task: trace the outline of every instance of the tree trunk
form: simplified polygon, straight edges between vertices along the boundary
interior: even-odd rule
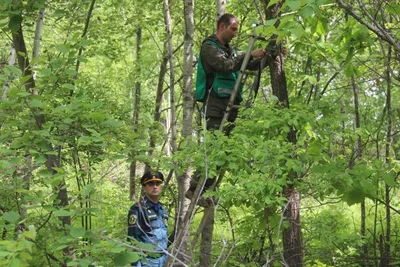
[[[141,87],[140,78],[137,78],[135,84],[134,100],[133,119],[133,133],[137,133],[139,129],[139,119],[140,109]],[[140,27],[136,32],[136,60],[135,58],[136,66],[136,77],[140,77],[140,71],[141,73],[140,64],[140,51],[142,43],[142,30]],[[129,179],[130,185],[130,200],[135,200],[136,196],[136,188],[135,184],[136,172],[136,160],[133,160],[130,165],[130,175]],[[136,155],[135,150],[131,154]]]
[[[388,116],[387,123],[386,142],[385,153],[385,160],[387,165],[391,164],[390,163],[390,152],[392,148],[392,120],[391,97],[391,86],[392,88],[391,77],[390,63],[391,59],[391,46],[388,50],[387,60],[385,60],[386,70],[386,81],[387,85],[386,96],[386,104],[387,118]],[[382,255],[381,266],[386,267],[390,266],[391,259],[390,257],[391,225],[390,202],[390,191],[391,191],[390,187],[387,183],[385,186],[385,197],[386,219],[386,229],[384,247],[384,255]]]
[[[36,23],[36,28],[34,38],[34,43],[32,55],[32,59],[34,59],[38,57],[39,56],[40,48],[40,41],[43,25],[45,10],[46,9],[42,8],[39,10],[38,17]],[[36,76],[36,71],[34,71],[33,77],[35,80]]]
[[[216,28],[217,30],[217,22],[220,17],[224,14],[225,14],[226,6],[226,0],[216,0]]]
[[[353,91],[354,111],[354,123],[355,129],[359,129],[361,127],[360,123],[359,102],[359,95],[358,86],[355,80],[354,76],[351,76],[351,82]],[[360,160],[362,155],[362,141],[360,135],[358,137],[354,153],[354,157],[350,160],[349,168],[352,169],[356,164],[356,162]],[[361,217],[360,236],[364,241],[366,237],[366,212],[365,201],[362,201],[360,206],[361,212]],[[361,258],[364,266],[368,266],[368,249],[367,244],[364,244],[361,254]]]
[[[207,267],[211,266],[211,259],[212,241],[214,225],[214,217],[215,207],[214,205],[210,205],[204,209],[204,216],[206,216],[206,219],[204,227],[202,231],[199,260],[200,260],[199,266],[202,266]]]
[[[168,58],[167,46],[167,42],[164,42],[163,56],[162,61],[160,66],[160,70],[158,79],[156,96],[154,113],[153,114],[153,118],[154,122],[161,123],[161,117],[162,103],[164,91],[163,90],[164,86],[164,82],[167,68]],[[154,135],[150,135],[150,138],[149,145],[151,149],[149,152],[149,155],[152,155],[154,149],[156,145],[155,142]],[[148,171],[150,166],[146,166],[146,168]]]
[[[284,261],[288,266],[292,267],[303,266],[303,247],[301,238],[300,205],[300,195],[293,186],[289,186],[284,189],[284,194],[287,199],[287,204],[283,211],[284,218],[289,221],[289,227],[283,230]]]
[[[15,65],[16,57],[16,51],[12,45],[10,52],[10,56],[7,63],[8,66],[13,66]],[[8,79],[5,83],[5,86],[3,87],[2,94],[1,98],[2,100],[7,98],[7,93],[9,89],[9,82]],[[0,129],[2,128],[3,122],[4,121],[0,121]],[[0,69],[1,72],[4,72],[2,71],[4,70]]]
[[[176,123],[176,106],[175,102],[174,81],[174,60],[173,55],[172,32],[172,24],[170,12],[169,0],[164,0],[165,19],[165,23],[167,35],[167,42],[168,54],[170,70],[169,93],[169,107],[170,105],[169,114],[169,123],[168,127],[169,145],[170,149],[167,150],[173,153],[177,151],[177,146],[176,142],[177,138]]]
[[[289,266],[303,266],[303,250],[301,229],[300,216],[300,195],[292,185],[290,185],[283,189],[283,194],[287,199],[287,203],[283,210],[283,215],[285,219],[289,221],[289,227],[283,230],[284,261]],[[269,52],[271,59],[269,62],[272,92],[279,100],[280,105],[284,108],[289,108],[289,102],[287,86],[284,68],[284,60],[281,46],[282,45],[276,42],[276,36],[273,36],[267,48]],[[271,0],[263,0],[265,14],[267,20],[274,19],[278,19],[275,26],[279,26],[279,12],[284,1],[279,1],[275,4],[268,6]],[[287,138],[288,142],[295,144],[297,142],[294,130],[291,128]],[[287,176],[292,180],[297,180],[297,174],[292,172]]]
[[[184,14],[185,22],[184,45],[183,87],[183,121],[182,136],[185,140],[191,138],[193,130],[193,125],[192,127],[194,101],[193,96],[193,46],[194,24],[194,0],[184,0]],[[178,175],[178,189],[179,195],[177,211],[178,219],[176,229],[184,229],[183,224],[190,202],[185,196],[185,192],[189,189],[190,182],[191,166],[183,174]],[[178,258],[184,262],[188,261],[181,255],[185,255],[187,250],[187,236],[182,234],[182,240],[179,240],[180,250],[181,254],[178,254]]]

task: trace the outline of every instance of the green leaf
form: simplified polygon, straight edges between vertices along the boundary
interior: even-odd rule
[[[21,267],[21,261],[17,258],[13,258],[12,262],[10,263],[9,267]]]
[[[352,190],[351,190],[343,196],[343,198],[347,203],[347,204],[351,206],[351,205],[355,204],[360,203],[365,200],[365,195],[361,190],[353,188]]]
[[[47,161],[47,157],[46,157],[43,155],[39,155],[39,156],[34,158],[36,164],[41,164],[46,162]]]
[[[81,136],[78,140],[78,145],[90,145],[92,143],[92,139],[88,136]]]
[[[117,266],[124,266],[133,262],[135,262],[139,260],[140,258],[138,253],[134,252],[126,252],[124,253],[118,254],[114,260],[114,264]]]
[[[317,23],[316,33],[320,35],[326,35],[328,32],[328,20],[325,18],[320,18]]]
[[[105,121],[104,124],[111,126],[113,128],[118,128],[122,126],[123,124],[123,123],[117,120],[113,119],[109,119]]]
[[[80,44],[82,46],[86,46],[91,44],[94,42],[91,40],[85,39],[81,41]]]
[[[55,210],[54,215],[62,217],[66,216],[70,216],[70,212],[67,210],[66,210],[61,209],[56,211]]]
[[[23,91],[22,92],[18,92],[17,95],[23,97],[31,96],[31,93],[30,93]]]
[[[70,245],[56,245],[52,247],[51,246],[51,251],[53,252],[61,250],[69,246]]]
[[[307,150],[308,154],[316,156],[320,155],[321,151],[322,151],[323,147],[319,139],[312,141],[311,143]]]
[[[106,114],[99,112],[93,112],[89,114],[88,113],[88,117],[94,119],[98,121],[104,121],[106,118]]]
[[[288,5],[291,10],[296,11],[299,9],[300,9],[301,5],[302,5],[301,1],[297,0],[287,0],[285,3]]]
[[[390,5],[386,5],[386,9],[388,13],[394,15],[394,16],[398,16],[399,13],[400,15],[400,5],[393,2],[392,1]]]
[[[0,251],[0,258],[4,258],[12,255],[14,254],[12,252],[4,251]]]
[[[394,178],[393,175],[389,174],[386,174],[382,175],[382,177],[386,184],[392,187],[396,187],[396,183]]]
[[[8,161],[4,160],[0,160],[0,169],[5,169],[9,167],[10,165],[11,167],[11,163]]]
[[[13,32],[17,32],[20,29],[22,20],[22,17],[19,13],[18,15],[12,16],[10,20],[8,25],[9,29]]]
[[[36,231],[34,226],[33,225],[29,225],[28,227],[28,231],[24,231],[23,234],[25,237],[35,240],[36,236]]]
[[[322,5],[334,3],[334,0],[317,0],[316,2],[317,6],[321,6]]]
[[[122,246],[114,246],[111,250],[112,253],[120,253],[126,250],[126,248]]]
[[[20,216],[19,214],[13,211],[9,211],[11,212],[5,212],[2,217],[7,221],[11,223],[15,223],[19,220]]]
[[[79,261],[79,266],[82,267],[86,267],[90,265],[93,261],[90,257],[89,258],[81,259]]]
[[[78,59],[79,61],[84,63],[88,62],[88,59],[80,56],[79,58],[78,56]]]
[[[31,99],[33,100],[29,101],[29,106],[34,108],[38,108],[43,106],[44,105],[41,101],[36,99]]]
[[[75,88],[76,87],[72,84],[66,83],[62,85],[62,89],[63,88],[70,90],[74,90]]]
[[[7,74],[12,73],[19,76],[22,75],[22,71],[19,68],[9,65],[4,68],[4,73]]]
[[[94,190],[95,184],[93,183],[91,183],[87,185],[83,188],[82,193],[82,195],[85,196],[89,195],[91,192],[92,194],[93,188]]]
[[[75,238],[82,237],[85,235],[86,231],[84,228],[80,227],[79,228],[75,227],[72,226],[70,230],[70,235]]]
[[[69,53],[70,50],[69,46],[68,46],[64,44],[58,44],[56,46],[55,44],[55,48],[60,52],[65,54],[68,53]]]
[[[271,0],[268,5],[267,8],[273,5],[274,4],[275,4],[280,0]]]
[[[310,6],[307,6],[305,7],[299,11],[300,16],[305,20],[307,20],[312,17],[314,13],[314,9]]]
[[[304,30],[300,27],[292,27],[288,29],[297,39],[300,39],[304,34]]]

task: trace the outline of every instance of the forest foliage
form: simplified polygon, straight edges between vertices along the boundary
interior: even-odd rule
[[[254,1],[227,1],[226,12],[235,14],[241,22],[240,35],[231,42],[245,52],[252,31],[268,39],[276,36],[286,49],[285,70],[291,107],[283,110],[272,93],[269,69],[263,72],[259,91],[251,106],[241,110],[232,135],[228,137],[219,132],[204,133],[199,103],[194,103],[193,134],[185,139],[181,133],[183,116],[182,96],[184,13],[182,1],[170,1],[175,85],[170,85],[169,71],[164,79],[160,121],[154,121],[157,89],[167,36],[164,21],[164,7],[162,1],[125,0],[91,1],[0,0],[0,25],[2,29],[0,43],[0,80],[2,91],[0,105],[0,266],[125,266],[143,256],[142,250],[151,249],[150,245],[126,243],[127,212],[130,206],[129,167],[134,160],[140,167],[136,176],[140,177],[145,165],[161,170],[168,179],[162,201],[171,213],[169,229],[173,230],[177,214],[178,188],[176,174],[193,167],[213,178],[221,168],[227,173],[218,190],[205,194],[218,200],[211,260],[215,266],[282,266],[282,230],[289,226],[282,216],[288,198],[281,192],[290,184],[301,194],[301,223],[305,266],[395,266],[400,264],[400,199],[398,194],[400,165],[399,120],[400,3],[396,1],[286,0],[282,6],[279,27],[273,19],[255,27],[260,18]],[[203,38],[215,31],[215,2],[195,1],[193,53],[197,56]],[[134,120],[138,83],[141,89],[139,119],[137,125]],[[171,144],[171,122],[176,124],[178,149],[174,151]],[[174,88],[176,117],[171,117],[170,88]],[[198,213],[191,223],[190,232],[195,233],[200,221]],[[288,142],[287,136],[294,129],[297,143]],[[198,261],[199,253],[197,248],[193,251],[191,264]],[[142,33],[139,58],[137,33],[140,28]],[[21,37],[27,50],[17,51]],[[262,1],[271,7],[279,1]],[[266,47],[268,42],[258,42],[257,47]]]

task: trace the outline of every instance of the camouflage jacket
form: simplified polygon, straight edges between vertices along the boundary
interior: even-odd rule
[[[239,71],[244,60],[245,54],[235,53],[233,48],[228,44],[224,45],[220,43],[215,34],[213,34],[205,39],[202,44],[200,55],[204,69],[207,74],[207,89],[212,86],[214,72],[234,72]],[[206,117],[215,117],[222,118],[227,105],[229,101],[229,98],[220,98],[211,90],[207,103],[206,112]],[[254,60],[251,56],[246,69],[254,70],[258,68],[260,63],[259,59]],[[220,46],[221,50],[217,49],[212,43],[208,42],[209,39]],[[235,104],[238,104],[238,99]]]

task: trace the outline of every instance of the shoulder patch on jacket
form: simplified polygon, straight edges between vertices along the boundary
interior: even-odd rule
[[[137,218],[136,214],[131,214],[129,218],[129,224],[133,225],[136,224]]]

